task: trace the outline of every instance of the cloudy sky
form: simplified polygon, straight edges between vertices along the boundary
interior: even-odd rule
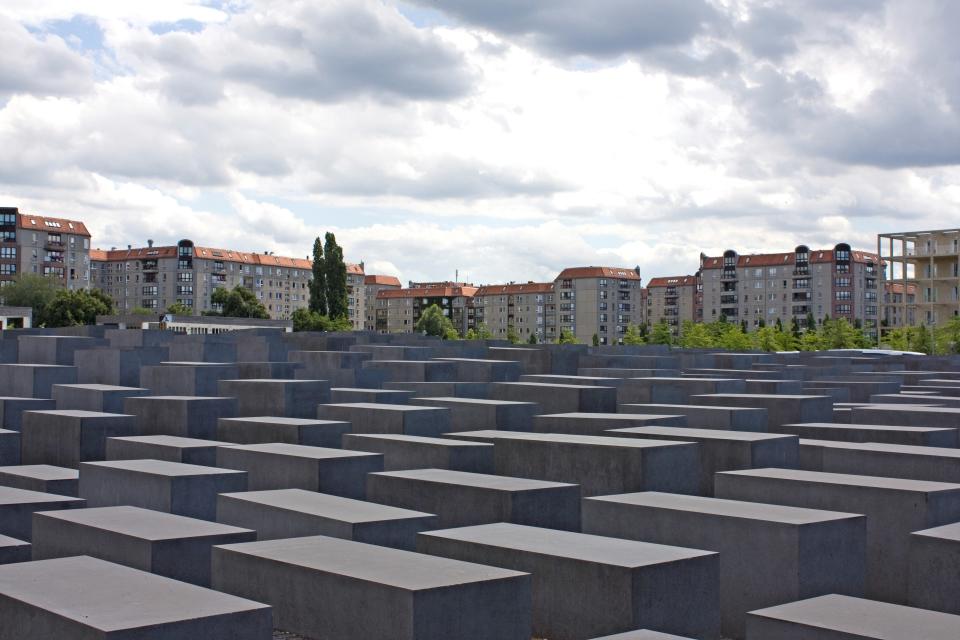
[[[453,279],[454,273],[478,283],[551,278],[565,265],[640,265],[644,278],[694,272],[700,252],[789,250],[799,243],[825,247],[844,240],[863,248],[875,247],[877,232],[960,226],[960,3],[953,0],[530,0],[3,0],[0,6],[0,204],[87,221],[100,248],[191,238],[201,244],[306,256],[314,236],[333,229],[351,261],[365,260],[368,272],[392,273],[405,279]]]

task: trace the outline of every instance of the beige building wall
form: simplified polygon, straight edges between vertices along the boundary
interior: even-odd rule
[[[642,323],[645,317],[640,276],[635,269],[603,267],[579,267],[562,270],[555,281],[555,288],[557,304],[558,332],[562,329],[570,330],[580,342],[590,344],[595,333],[602,344],[616,344],[621,341],[629,325]]]
[[[476,328],[482,323],[496,339],[507,339],[510,326],[513,328],[521,342],[529,342],[531,334],[540,343],[556,340],[556,308],[553,283],[529,283],[524,284],[487,285],[479,288],[473,298],[474,321],[472,326]]]
[[[675,277],[657,278],[651,279],[647,286],[646,321],[647,325],[654,325],[664,320],[670,325],[673,332],[677,333],[684,322],[698,322],[702,320],[702,307],[698,302],[700,294],[699,276],[673,276]]]
[[[896,283],[901,289],[906,288],[915,292],[915,312],[911,313],[909,296],[892,297],[883,303],[883,312],[893,327],[923,323],[932,327],[941,326],[960,315],[960,229],[902,232],[878,235],[878,251],[887,265],[884,275],[885,283]]]
[[[15,279],[23,273],[44,276],[54,279],[62,287],[70,289],[85,289],[91,287],[90,235],[84,224],[79,221],[20,213],[17,208],[0,208],[0,286]]]

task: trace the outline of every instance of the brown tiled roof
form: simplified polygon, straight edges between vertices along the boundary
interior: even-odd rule
[[[89,237],[91,235],[83,222],[60,218],[19,213],[18,216],[18,227],[24,229],[29,229],[54,233],[58,232]]]
[[[305,259],[245,252],[198,246],[194,246],[194,256],[203,259],[221,260],[225,262],[265,266],[274,266],[307,270],[312,269],[312,261]],[[177,256],[178,250],[176,246],[155,246],[105,251],[98,249],[91,251],[91,260],[104,261],[119,261],[158,258],[169,258]],[[348,271],[352,265],[348,265]]]
[[[647,288],[651,288],[673,286],[687,286],[696,285],[697,281],[697,277],[688,275],[686,276],[660,277],[651,279],[648,283]]]
[[[590,266],[588,267],[577,267],[564,269],[557,277],[556,280],[567,279],[600,278],[605,278],[631,280],[640,280],[640,277],[633,269]]]
[[[346,263],[346,269],[348,274],[360,275],[364,275],[364,270],[361,265],[357,264]],[[312,262],[311,265],[312,268]]]
[[[520,284],[484,285],[478,288],[476,293],[476,297],[495,295],[529,293],[552,293],[554,290],[554,283],[526,283]]]
[[[364,283],[368,285],[379,285],[401,287],[403,287],[399,279],[393,276],[376,274],[370,274],[365,276]]]
[[[737,267],[766,267],[793,264],[795,255],[793,251],[788,253],[750,254],[737,256]],[[834,249],[823,249],[821,250],[810,250],[809,257],[810,263],[832,263],[834,259]],[[851,251],[852,261],[860,263],[872,262],[878,265],[882,263],[876,254],[862,251]],[[708,257],[703,259],[703,269],[721,269],[724,261],[722,257]]]
[[[885,292],[894,294],[903,293],[905,284],[896,282],[884,282],[884,288]],[[917,288],[916,284],[908,284],[906,285],[908,294],[916,294]]]
[[[456,297],[460,296],[469,297],[473,297],[476,293],[477,287],[428,287],[426,288],[390,289],[384,289],[377,292],[377,298],[407,298],[430,297]]]

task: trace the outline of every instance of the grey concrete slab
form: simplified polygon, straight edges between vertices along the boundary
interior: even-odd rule
[[[960,614],[960,522],[910,533],[908,604],[912,606],[954,614]]]
[[[455,365],[454,379],[458,381],[486,383],[491,382],[510,382],[519,380],[522,373],[522,365],[518,361],[444,357],[435,359],[442,362],[451,362]]]
[[[429,468],[444,469],[477,473],[494,473],[494,445],[485,443],[469,442],[457,439],[435,438],[389,434],[348,434],[343,435],[342,446],[345,450],[373,452],[383,454],[384,458],[384,471],[392,471]]]
[[[351,423],[351,432],[356,433],[390,433],[431,437],[437,437],[450,429],[450,412],[447,408],[367,403],[351,403],[347,404],[325,404],[317,407],[317,417],[321,419],[346,421]]]
[[[919,394],[915,392],[910,393],[892,394],[875,394],[869,397],[869,404],[914,405],[918,405],[936,407],[944,407],[956,409],[960,408],[960,398],[951,396],[924,394]]]
[[[168,347],[155,346],[151,347],[142,346],[135,348],[101,348],[75,351],[73,363],[76,367],[76,382],[87,384],[100,384],[130,387],[140,387],[140,370],[142,366],[158,365],[169,357]]]
[[[33,364],[0,364],[0,395],[12,397],[26,398],[47,399],[51,398],[53,384],[75,384],[77,380],[77,368],[72,366]]]
[[[932,427],[914,427],[898,425],[874,425],[839,423],[807,423],[783,425],[781,429],[805,439],[828,440],[862,443],[868,442],[941,447],[956,447],[958,443],[958,430],[954,428]]]
[[[431,359],[434,355],[435,347],[425,346],[395,345],[385,344],[358,344],[350,347],[348,351],[369,354],[369,359],[378,360],[416,360],[423,361]]]
[[[338,387],[331,389],[329,403],[339,404],[360,403],[403,404],[409,404],[409,400],[415,395],[414,391],[395,389],[381,389],[347,388]]]
[[[330,383],[324,380],[243,379],[245,380],[219,380],[217,396],[226,397],[235,397],[237,401],[237,417],[251,417],[269,415],[302,418],[311,418],[315,416],[317,405],[330,402]]]
[[[830,396],[771,394],[709,394],[692,396],[690,402],[694,404],[703,404],[717,406],[746,407],[758,407],[767,409],[768,419],[768,432],[778,432],[781,425],[808,422],[830,422],[833,414],[833,402]]]
[[[81,556],[5,565],[0,570],[0,640],[21,640],[25,638],[68,638],[80,640],[92,640],[100,638],[149,638],[153,640],[181,640],[187,638],[202,638],[206,640],[270,640],[272,628],[271,611],[268,606],[90,557]]]
[[[275,490],[220,494],[217,500],[217,521],[223,523],[255,530],[257,540],[268,540],[323,535],[377,545],[409,550],[415,550],[417,532],[438,528],[437,517],[431,514],[300,489]]]
[[[681,373],[679,369],[623,368],[619,368],[601,367],[597,368],[591,367],[580,367],[576,372],[578,376],[597,377],[608,377],[622,379],[644,377],[679,377]]]
[[[413,392],[413,397],[452,397],[485,398],[489,396],[490,383],[448,382],[385,382],[383,386],[385,390],[400,390]]]
[[[140,386],[151,389],[154,394],[166,396],[190,396],[213,397],[218,396],[218,384],[219,380],[237,379],[239,374],[237,366],[232,363],[202,363],[165,362],[160,365],[146,365],[141,367]]]
[[[689,442],[559,434],[524,433],[486,430],[481,431],[449,433],[448,437],[494,444],[495,470],[501,475],[579,484],[584,496],[654,490],[693,494],[698,492],[700,485],[699,445]]]
[[[246,472],[248,476],[248,487],[250,491],[296,488],[327,493],[349,498],[364,499],[365,493],[366,473],[383,471],[383,458],[382,454],[279,443],[237,445],[219,448],[217,452],[217,466]]]
[[[216,466],[216,449],[221,446],[230,446],[224,442],[174,436],[155,435],[148,436],[114,437],[108,438],[106,446],[106,460],[120,460],[151,459],[213,467]]]
[[[76,469],[46,465],[19,465],[0,467],[0,486],[4,486],[44,493],[49,493],[74,497],[78,497],[78,486],[79,474]]]
[[[628,378],[617,390],[617,404],[651,403],[668,404],[682,404],[690,401],[691,396],[707,394],[737,394],[745,392],[745,381],[740,379],[673,377]]]
[[[115,506],[62,511],[35,512],[33,516],[33,560],[77,556],[90,556],[180,581],[203,586],[210,585],[211,546],[215,545],[248,542],[256,540],[256,532],[252,530],[130,506]]]
[[[150,390],[142,388],[95,384],[78,384],[74,385],[54,385],[52,389],[52,396],[58,410],[82,410],[95,412],[118,413],[123,413],[125,398],[148,395]]]
[[[22,416],[25,411],[52,410],[56,409],[56,403],[53,399],[37,398],[0,397],[0,428],[16,431],[20,431],[22,427]]]
[[[692,640],[689,638],[685,638],[675,635],[646,630],[638,630],[636,631],[631,631],[620,634],[611,635],[593,639],[594,640]]]
[[[927,407],[916,405],[897,405],[885,404],[883,405],[866,405],[852,408],[852,423],[861,424],[870,424],[956,428],[960,425],[960,409],[956,408]]]
[[[539,433],[557,433],[579,435],[606,435],[606,431],[613,429],[651,425],[674,426],[685,426],[687,421],[685,416],[630,413],[578,413],[551,414],[537,415],[533,421],[533,431]]]
[[[216,494],[247,490],[247,474],[241,471],[147,459],[80,463],[79,495],[92,507],[130,505],[195,518],[214,521],[216,512]]]
[[[646,377],[647,373],[642,373],[635,376],[609,377],[605,376],[574,375],[530,374],[520,376],[519,381],[524,382],[577,385],[586,386],[601,386],[616,387],[622,384],[627,377],[638,377],[642,376]]]
[[[716,496],[722,498],[864,514],[867,518],[867,567],[865,593],[868,597],[904,604],[907,598],[909,536],[911,532],[960,521],[960,485],[925,481],[781,469],[757,469],[759,470],[725,472],[716,474]]]
[[[104,460],[107,438],[134,435],[137,431],[134,416],[129,415],[77,410],[48,410],[44,411],[29,411],[24,413],[21,435],[21,460],[23,464],[45,464],[75,468],[83,461]]]
[[[237,400],[233,398],[185,396],[149,396],[129,398],[124,403],[125,413],[137,416],[138,435],[168,435],[212,440],[216,439],[217,423],[220,418],[236,417]]]
[[[9,564],[17,562],[25,562],[31,560],[31,543],[13,538],[8,536],[0,535],[0,565]]]
[[[436,469],[420,469],[405,471],[373,473],[367,477],[367,499],[374,502],[438,515],[438,526],[443,528],[466,526],[496,522],[507,522],[558,529],[580,530],[579,489],[576,485],[519,478]]]
[[[435,360],[424,361],[402,360],[367,360],[362,365],[363,369],[379,372],[388,380],[395,381],[450,382],[458,380],[457,373],[457,367],[454,363]]]
[[[418,549],[423,552],[464,561],[481,563],[530,573],[533,578],[533,631],[535,636],[559,640],[577,640],[644,627],[706,639],[719,638],[718,556],[712,552],[504,523],[420,533],[418,537]]]
[[[21,436],[19,431],[0,429],[0,464],[5,465],[18,465],[20,461]]]
[[[747,611],[832,592],[862,597],[864,591],[865,567],[866,518],[861,515],[766,504],[652,492],[587,498],[582,502],[583,533],[715,551],[719,553],[719,586],[723,637],[744,638]]]
[[[675,425],[706,429],[718,429],[740,431],[766,432],[768,419],[766,408],[731,407],[683,404],[621,404],[618,408],[619,413],[643,414],[682,415],[686,417],[686,425]]]
[[[103,339],[79,336],[53,335],[20,335],[18,339],[18,362],[22,364],[68,365],[74,365],[74,355],[76,351],[108,346],[109,342]]]
[[[538,403],[543,413],[597,412],[616,413],[617,388],[585,385],[572,385],[518,382],[509,383],[493,383],[490,388],[490,399]]]
[[[213,558],[213,588],[266,603],[274,607],[274,625],[283,629],[315,638],[360,638],[368,640],[522,640],[530,639],[531,613],[530,576],[523,573],[428,556],[405,551],[322,536],[215,546]]]
[[[450,430],[459,431],[481,429],[498,429],[516,431],[531,431],[534,417],[541,412],[539,405],[533,402],[447,397],[423,397],[410,400],[413,405],[445,408],[450,411]]]
[[[744,392],[753,394],[757,393],[764,394],[783,394],[800,395],[805,393],[802,382],[798,380],[760,379],[751,379],[747,378],[745,382]]]
[[[960,630],[960,617],[948,614],[840,595],[826,595],[819,597],[751,612],[747,624],[747,640],[862,640],[892,639],[955,640]]]
[[[340,448],[342,435],[351,431],[350,422],[312,419],[263,416],[238,418],[222,418],[218,419],[216,436],[220,441],[243,444],[286,443],[331,448]]]
[[[32,522],[32,512],[60,509],[72,509],[85,507],[85,500],[72,497],[38,492],[4,486],[0,486],[0,535],[5,535],[26,541],[31,540]]]
[[[817,440],[800,440],[801,467],[809,470],[860,475],[879,476],[953,483],[960,483],[960,449],[951,448],[874,443],[853,443]]]
[[[724,471],[770,467],[797,468],[799,464],[799,438],[791,435],[742,432],[676,427],[646,426],[640,427],[608,430],[605,435],[620,437],[660,440],[696,442],[699,446],[700,472],[700,495],[713,496],[714,473]]]

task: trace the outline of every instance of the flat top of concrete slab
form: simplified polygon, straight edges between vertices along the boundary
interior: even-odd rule
[[[52,480],[75,480],[79,478],[79,473],[76,469],[47,465],[20,465],[16,466],[8,466],[0,467],[0,475],[7,474],[47,481]]]
[[[134,436],[112,437],[108,440],[114,440],[134,443],[138,443],[179,448],[204,448],[214,446],[233,446],[231,443],[211,440],[165,435],[149,435],[145,436]]]
[[[264,444],[230,445],[226,447],[232,451],[244,451],[312,459],[350,458],[379,455],[381,454],[358,451],[336,449],[312,446],[282,443],[262,443]]]
[[[60,388],[77,389],[108,392],[124,392],[128,391],[133,392],[145,392],[149,391],[148,389],[131,387],[100,384],[57,384],[52,386],[55,389]]]
[[[690,410],[716,412],[755,412],[766,411],[766,409],[759,407],[735,407],[708,405],[696,405],[692,404],[688,405],[666,404],[647,404],[627,403],[620,406],[651,408],[676,410],[678,414],[683,414],[684,410]]]
[[[50,403],[55,402],[51,399],[33,398],[22,397],[4,396],[0,396],[0,402],[12,401],[33,402],[39,402]]]
[[[0,435],[6,435],[15,434],[15,433],[19,435],[19,432],[17,431],[5,429],[0,429]]]
[[[489,443],[475,442],[464,440],[405,435],[401,434],[345,434],[350,438],[358,438],[372,440],[386,440],[416,444],[456,447],[485,447],[489,448],[495,446]]]
[[[29,542],[24,541],[14,538],[0,534],[0,548],[4,548],[21,547],[30,546]]]
[[[323,536],[297,538],[226,545],[218,548],[324,572],[411,590],[431,589],[482,581],[518,577],[528,574],[503,569]]]
[[[665,383],[688,382],[741,382],[742,378],[728,378],[706,377],[695,377],[691,376],[687,377],[682,376],[672,377],[666,377],[649,376],[645,377],[628,378],[628,381],[661,382]]]
[[[70,409],[65,410],[45,410],[27,411],[28,414],[37,414],[77,418],[98,418],[102,419],[109,418],[132,418],[132,415]]]
[[[694,443],[680,441],[662,440],[655,440],[646,441],[639,439],[618,437],[544,433],[514,432],[490,430],[480,430],[476,431],[449,433],[445,435],[468,438],[551,442],[556,443],[628,448],[648,448],[670,446],[690,446]]]
[[[331,420],[311,419],[271,416],[259,416],[257,417],[242,417],[222,418],[218,419],[226,423],[233,423],[237,422],[263,424],[267,424],[289,426],[303,426],[326,425],[334,424],[339,425],[348,425],[350,422]]]
[[[728,398],[765,399],[782,400],[819,399],[831,399],[830,396],[807,394],[766,394],[760,393],[756,394],[742,393],[718,393],[714,394],[702,394],[702,396],[693,396],[696,397]]]
[[[236,366],[236,363],[224,362],[205,362],[183,361],[163,361],[159,364],[163,366],[196,367],[225,367]]]
[[[438,483],[460,485],[488,489],[511,491],[539,490],[546,489],[575,487],[579,485],[572,484],[495,475],[474,473],[440,469],[418,469],[414,470],[372,473],[368,475],[393,477]]]
[[[385,389],[359,388],[351,387],[334,387],[330,390],[332,391],[366,393],[391,395],[396,394],[407,395],[411,392],[405,390]]]
[[[90,508],[40,512],[45,516],[94,528],[106,530],[132,537],[154,541],[215,536],[244,533],[253,533],[252,530],[131,506],[109,506],[111,507]]]
[[[801,439],[799,444],[810,446],[820,446],[829,448],[842,449],[850,451],[869,451],[894,454],[907,454],[917,456],[960,459],[960,449],[954,448],[914,445],[879,443],[856,443],[837,441]]]
[[[615,387],[608,387],[592,385],[578,385],[555,383],[527,382],[496,382],[492,385],[505,385],[529,387],[535,387],[569,389],[579,390],[588,389],[586,390],[597,389],[611,389],[615,390]]]
[[[621,378],[598,376],[568,375],[555,374],[525,374],[526,377],[534,378],[530,380],[521,380],[521,382],[532,382],[538,380],[543,380],[548,381],[552,379],[568,380],[601,381],[609,381],[612,383],[619,383]]]
[[[242,379],[223,379],[219,382],[237,383],[244,384],[250,383],[286,385],[291,384],[313,384],[327,382],[326,380],[316,379],[299,379],[277,378],[246,378]]]
[[[231,499],[261,504],[272,508],[299,512],[351,523],[360,523],[426,517],[434,515],[421,512],[299,489],[270,490],[220,494]]]
[[[489,546],[595,563],[631,568],[652,565],[716,554],[707,551],[628,540],[506,523],[489,524],[421,533],[417,535],[452,539]]]
[[[833,594],[750,612],[750,615],[787,621],[819,629],[830,629],[860,637],[881,639],[904,638],[931,640],[956,640],[960,626],[960,616],[909,607]]]
[[[668,436],[675,437],[678,441],[686,438],[706,440],[719,440],[749,442],[757,442],[783,440],[796,440],[797,436],[786,434],[777,434],[721,430],[717,429],[704,429],[681,427],[657,426],[646,426],[612,429],[605,432],[610,434],[653,435]]]
[[[145,627],[178,621],[269,608],[265,605],[86,556],[64,558],[11,564],[0,566],[0,592],[6,596],[63,617],[106,632]]]
[[[869,430],[899,432],[907,432],[922,433],[952,431],[957,429],[949,427],[918,427],[914,426],[858,424],[836,423],[795,423],[782,426],[787,427],[804,427],[823,428],[841,430]]]
[[[171,396],[137,396],[129,398],[129,401],[139,402],[144,401],[154,402],[157,401],[171,402],[173,401],[185,403],[190,402],[222,402],[234,399],[231,397],[209,396]]]
[[[862,405],[855,407],[860,410],[875,411],[897,411],[902,412],[933,413],[946,413],[955,414],[960,413],[960,408],[956,407],[945,407],[927,406],[920,404],[872,404]]]
[[[735,518],[776,522],[785,524],[800,525],[862,516],[856,514],[733,500],[678,494],[655,492],[639,492],[634,493],[586,498],[587,501],[608,502],[612,503],[709,514]]]
[[[526,406],[535,407],[536,403],[530,402],[503,400],[496,400],[458,397],[424,397],[422,398],[414,398],[414,401],[439,401],[454,404],[482,406]]]
[[[71,503],[69,502],[84,503],[82,499],[65,496],[19,489],[10,487],[0,486],[0,505],[28,504],[45,503]]]
[[[718,472],[717,475],[732,476],[741,476],[832,484],[928,493],[943,491],[960,491],[960,484],[893,478],[799,470],[774,468],[764,468],[751,470]]]
[[[37,369],[75,369],[76,367],[69,365],[36,364],[30,363],[0,363],[0,367],[7,368],[17,368],[28,369],[32,368]]]
[[[960,543],[960,522],[958,522],[920,531],[914,532],[912,535],[931,537]]]
[[[438,407],[434,407],[380,403],[330,403],[318,405],[321,407],[336,407],[360,409],[372,411],[385,412],[421,412],[444,411],[444,408]]]
[[[393,359],[378,359],[367,360],[367,364],[377,364],[381,363],[388,364],[396,364],[401,363],[405,364],[428,365],[432,365],[451,364],[440,359],[432,360],[415,360]]]
[[[693,639],[647,630],[637,630],[609,636],[605,636],[601,638],[595,638],[592,640],[691,640]]]
[[[86,467],[100,467],[153,475],[180,477],[189,477],[207,475],[227,475],[247,473],[240,471],[151,459],[143,459],[139,460],[123,460],[99,462],[80,462],[80,469],[81,475]]]
[[[594,420],[632,421],[650,419],[680,418],[685,416],[679,415],[651,414],[625,413],[601,413],[579,412],[569,412],[571,413],[549,414],[544,414],[536,416],[537,419],[549,418],[556,419],[562,419],[579,420],[583,419]]]
[[[504,365],[509,364],[514,361],[492,359],[470,358],[443,357],[441,358],[435,358],[434,361],[449,362],[481,363],[490,364],[500,364]]]

